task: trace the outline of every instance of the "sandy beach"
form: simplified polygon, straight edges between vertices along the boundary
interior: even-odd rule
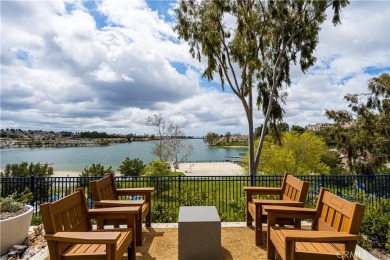
[[[187,176],[228,176],[243,175],[242,167],[240,165],[230,162],[219,162],[215,163],[180,163],[178,171],[183,172]]]
[[[183,163],[179,164],[179,168],[177,171],[185,173],[185,175],[190,176],[228,176],[243,175],[242,167],[240,165],[229,162],[212,162],[210,163]],[[53,177],[78,177],[81,172],[69,171],[54,171]],[[114,173],[118,176],[120,176],[119,172]]]

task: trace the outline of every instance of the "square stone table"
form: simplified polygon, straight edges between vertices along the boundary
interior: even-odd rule
[[[185,206],[179,208],[178,235],[178,242],[179,248],[178,250],[179,260],[205,259],[212,260],[214,259],[219,260],[221,259],[221,221],[215,206]]]

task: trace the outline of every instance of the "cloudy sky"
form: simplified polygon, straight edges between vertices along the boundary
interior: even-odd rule
[[[160,113],[164,118],[177,122],[187,135],[204,135],[210,131],[222,134],[226,132],[247,134],[247,122],[242,106],[235,95],[228,91],[223,92],[217,82],[209,82],[200,76],[203,66],[189,56],[187,43],[178,40],[172,28],[175,20],[172,8],[175,1],[114,0],[90,1],[35,1],[1,0],[1,128],[38,129],[60,131],[104,131],[108,133],[153,133],[152,129],[146,125],[146,118]],[[390,1],[352,1],[341,15],[342,25],[334,27],[329,20],[323,24],[316,53],[317,64],[304,75],[296,67],[291,70],[292,86],[287,90],[289,94],[285,107],[285,121],[290,125],[305,125],[320,122],[329,122],[324,115],[325,109],[342,109],[346,107],[343,97],[346,93],[365,92],[368,79],[390,71]],[[255,122],[256,127],[263,122],[262,115],[257,112]]]

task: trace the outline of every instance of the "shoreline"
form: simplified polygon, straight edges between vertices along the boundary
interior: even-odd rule
[[[199,163],[180,163],[178,169],[175,170],[178,172],[183,172],[187,176],[226,176],[245,175],[242,171],[242,167],[239,165],[232,162],[203,162]],[[54,171],[52,177],[79,177],[82,171],[68,171],[65,170],[61,171]],[[120,172],[115,172],[115,176],[121,176]]]
[[[244,174],[241,166],[233,162],[187,162],[183,163],[180,163],[178,169],[175,170],[178,172],[183,172],[187,176],[229,176],[246,175]],[[54,170],[52,177],[79,177],[82,171],[60,170]],[[115,176],[121,176],[120,172],[115,172]],[[0,171],[5,171],[2,168]]]

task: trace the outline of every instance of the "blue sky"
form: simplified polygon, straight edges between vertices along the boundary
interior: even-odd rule
[[[172,30],[175,20],[172,8],[176,1],[111,0],[93,1],[0,1],[1,8],[1,128],[38,129],[60,131],[103,131],[111,133],[152,133],[153,129],[146,125],[146,118],[160,113],[165,119],[176,121],[187,135],[204,135],[210,131],[223,134],[227,132],[247,134],[247,122],[241,103],[227,87],[223,92],[218,81],[210,82],[200,76],[205,66],[191,57],[186,43],[177,39],[176,33]],[[341,15],[342,24],[335,28],[329,20],[323,24],[316,53],[317,63],[305,74],[301,73],[298,67],[291,67],[292,86],[286,90],[289,94],[285,106],[285,121],[290,125],[304,125],[328,121],[324,115],[325,109],[346,109],[346,104],[342,99],[346,93],[366,92],[367,80],[390,70],[390,1],[352,1]],[[254,124],[258,127],[263,121],[263,115],[257,111]]]

